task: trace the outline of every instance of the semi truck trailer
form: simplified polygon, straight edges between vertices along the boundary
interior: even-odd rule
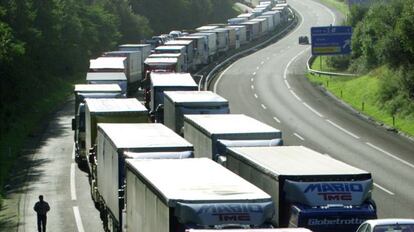
[[[163,112],[164,100],[164,91],[175,91],[179,90],[184,91],[191,91],[198,90],[198,86],[192,77],[190,73],[151,73],[151,80],[149,92],[145,92],[146,106],[149,106],[150,111],[152,118],[158,122],[163,122],[163,118],[164,114]]]
[[[97,123],[144,123],[148,122],[148,111],[136,98],[120,99],[111,99],[105,98],[103,99],[86,99],[85,102],[86,109],[85,110],[85,151],[82,151],[88,154],[87,160],[88,168],[90,172],[90,178],[95,180],[96,176],[91,176],[96,172],[92,171],[96,168],[96,157],[94,152],[89,153],[90,149],[96,144],[97,128]]]
[[[273,220],[273,224],[280,227],[305,227],[316,232],[338,231],[336,232],[355,231],[363,221],[377,217],[375,204],[371,196],[373,184],[371,173],[354,167],[305,147],[301,146],[284,146],[282,147],[246,147],[228,148],[226,154],[227,160],[226,165],[228,169],[254,184],[272,196],[277,209]]]
[[[104,220],[104,227],[110,231],[121,231],[122,219],[122,212],[124,208],[125,166],[125,159],[174,159],[189,158],[193,157],[193,146],[188,142],[163,125],[152,123],[137,123],[133,124],[125,123],[120,124],[112,123],[99,123],[98,129],[96,153],[97,155],[96,178],[92,183],[92,195],[102,213]],[[159,169],[160,174],[166,170]]]
[[[122,91],[119,85],[115,84],[76,84],[74,90],[75,106],[74,113],[74,117],[71,122],[72,129],[74,132],[75,154],[76,161],[86,161],[85,138],[85,105],[84,103],[86,98],[124,98],[125,96]]]
[[[215,162],[205,158],[198,159],[162,160],[127,160],[126,169],[126,223],[125,227],[127,232],[143,231],[170,232],[183,232],[187,229],[224,228],[252,228],[269,227],[268,222],[273,215],[274,207],[270,196],[263,191],[254,186]]]
[[[88,72],[86,76],[86,80],[87,84],[117,84],[119,85],[121,89],[123,94],[126,96],[127,90],[127,80],[126,76],[124,72]]]
[[[226,114],[230,113],[229,104],[227,100],[215,93],[210,91],[165,91],[164,94],[164,124],[171,129],[177,133],[182,135],[183,133],[184,115],[193,114]]]
[[[225,162],[224,152],[228,147],[251,146],[277,146],[283,144],[281,131],[248,116],[240,114],[211,114],[209,115],[184,115],[184,137],[194,145],[195,153],[195,157],[206,157],[221,162]]]

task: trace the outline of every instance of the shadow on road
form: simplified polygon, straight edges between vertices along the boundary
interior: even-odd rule
[[[44,147],[48,146],[49,141],[69,134],[71,125],[70,120],[73,114],[74,101],[69,101],[45,117],[39,125],[27,138],[24,144],[24,148],[20,152],[10,173],[9,174],[8,179],[3,191],[5,195],[0,212],[0,231],[17,231],[18,226],[19,204],[20,198],[25,194],[29,194],[33,191],[30,186],[40,180],[44,174],[45,166],[49,165],[52,161],[51,159],[42,157],[41,152]]]

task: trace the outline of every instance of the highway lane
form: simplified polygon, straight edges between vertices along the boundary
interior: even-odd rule
[[[309,46],[298,45],[298,36],[303,35],[309,35],[310,27],[334,24],[339,23],[338,14],[317,2],[310,0],[290,0],[289,4],[299,12],[303,19],[298,28],[282,40],[234,63],[217,78],[215,83],[210,86],[218,93],[229,100],[232,113],[244,113],[283,130],[285,143],[291,145],[304,145],[336,158],[352,165],[372,172],[375,181],[374,196],[378,206],[379,217],[414,217],[414,184],[412,180],[414,176],[414,146],[413,142],[366,121],[357,116],[348,108],[328,97],[311,85],[304,76],[306,61],[310,54]]]
[[[80,232],[89,231],[98,232],[103,231],[102,222],[90,196],[90,190],[87,173],[81,171],[75,163],[73,153],[73,133],[71,129],[71,119],[73,115],[74,101],[68,103],[52,117],[38,147],[32,157],[32,162],[37,164],[29,168],[27,181],[21,191],[18,191],[18,196],[12,196],[19,198],[19,211],[20,216],[17,231],[22,232],[27,232],[36,231],[37,220],[33,207],[36,201],[38,201],[38,195],[43,194],[46,200],[50,205],[51,209],[48,214],[47,225],[48,231],[76,231]]]

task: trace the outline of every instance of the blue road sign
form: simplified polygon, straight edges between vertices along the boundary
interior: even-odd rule
[[[334,55],[351,54],[351,47],[352,27],[344,26],[329,26],[325,27],[311,27],[311,35],[312,55]]]

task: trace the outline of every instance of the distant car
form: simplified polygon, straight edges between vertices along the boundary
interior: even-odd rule
[[[309,38],[306,36],[300,36],[299,39],[299,44],[309,44]]]
[[[414,232],[414,219],[376,219],[372,220],[368,220],[361,224],[357,230],[357,232],[390,232],[388,231],[395,232]]]

